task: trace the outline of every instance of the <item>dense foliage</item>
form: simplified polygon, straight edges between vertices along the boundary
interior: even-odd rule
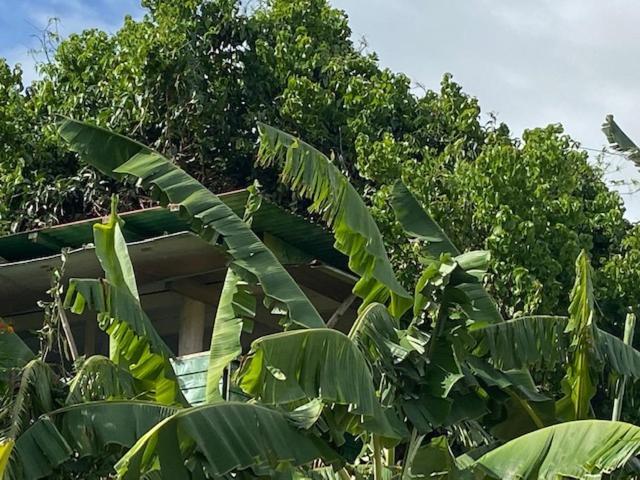
[[[164,479],[411,480],[423,478],[492,480],[518,478],[529,480],[619,478],[637,478],[640,426],[599,417],[593,402],[597,394],[623,401],[624,386],[608,389],[607,373],[627,382],[640,380],[640,352],[598,326],[603,314],[596,308],[591,262],[585,250],[578,254],[567,316],[523,316],[505,321],[482,284],[490,254],[479,250],[461,253],[401,180],[394,182],[390,206],[406,239],[424,247],[413,295],[399,285],[377,225],[359,194],[328,157],[301,139],[259,122],[260,145],[257,164],[279,170],[283,184],[311,202],[310,211],[320,213],[335,236],[335,248],[347,255],[352,272],[360,277],[352,292],[360,298],[358,315],[347,334],[328,327],[285,268],[251,230],[251,218],[261,204],[259,192],[251,188],[243,218],[236,215],[217,196],[162,155],[137,142],[94,125],[69,119],[60,122],[60,134],[80,158],[112,178],[135,180],[163,206],[176,205],[195,233],[228,258],[228,268],[215,319],[204,404],[192,406],[183,395],[172,364],[172,354],[142,309],[134,270],[123,235],[115,195],[108,221],[93,226],[95,252],[104,271],[103,279],[74,279],[53,285],[55,300],[66,290],[64,304],[47,319],[59,341],[71,340],[69,330],[54,327],[68,321],[63,309],[79,314],[88,309],[97,313],[97,325],[110,336],[110,356],[81,359],[68,371],[44,349],[34,355],[11,328],[0,322],[0,477],[10,480],[67,479]],[[259,297],[285,331],[254,339],[248,352],[240,348],[244,322],[252,322]],[[225,370],[227,380],[243,393],[240,400],[230,400],[220,383]],[[241,362],[230,377],[230,364]]]
[[[640,257],[640,233],[624,220],[621,198],[607,188],[600,171],[558,125],[525,131],[520,141],[513,138],[505,125],[492,120],[484,124],[478,103],[446,74],[438,90],[417,94],[407,77],[380,67],[374,54],[352,40],[346,16],[323,0],[269,0],[248,11],[235,0],[146,0],[147,15],[139,21],[128,18],[114,35],[94,29],[69,36],[50,53],[51,60],[40,65],[42,79],[23,87],[19,69],[0,63],[0,213],[3,231],[19,230],[105,212],[113,182],[83,165],[61,145],[51,125],[55,113],[86,119],[126,134],[164,153],[215,192],[244,187],[255,177],[261,178],[266,194],[296,209],[301,205],[276,184],[273,173],[252,167],[256,151],[256,121],[264,121],[300,135],[323,151],[333,152],[334,162],[347,175],[369,203],[390,246],[390,257],[403,273],[400,280],[409,286],[419,273],[420,245],[401,245],[388,205],[392,183],[401,176],[458,245],[492,251],[490,286],[504,315],[565,312],[573,277],[573,261],[582,248],[588,249],[598,273],[600,305],[610,316],[613,329],[619,329],[628,308],[636,309],[640,301],[640,282],[635,280],[634,259]],[[124,209],[148,204],[148,199],[131,187],[119,190]]]

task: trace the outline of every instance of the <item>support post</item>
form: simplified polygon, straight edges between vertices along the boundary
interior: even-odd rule
[[[206,307],[204,303],[189,298],[185,298],[181,314],[178,341],[178,355],[181,356],[203,351],[205,321]]]

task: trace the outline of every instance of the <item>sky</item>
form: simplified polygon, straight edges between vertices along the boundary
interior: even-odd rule
[[[523,129],[561,122],[569,134],[586,148],[601,149],[605,142],[600,126],[606,114],[611,113],[632,138],[640,139],[640,60],[640,3],[636,0],[348,0],[330,0],[333,5],[347,12],[355,40],[365,38],[370,51],[377,52],[382,66],[407,74],[416,85],[437,90],[443,72],[450,72],[469,94],[477,96],[485,113],[493,113],[509,125],[514,135],[521,136]],[[36,36],[51,17],[58,17],[60,33],[64,35],[87,28],[95,27],[112,32],[117,31],[126,13],[139,18],[143,13],[138,0],[0,0],[0,55],[13,63],[22,63],[27,81],[35,77],[34,62],[27,50],[38,47]],[[615,167],[623,168],[620,172],[611,174],[610,178],[640,179],[640,175],[631,164],[615,156],[609,156]],[[640,220],[640,193],[623,195],[630,220]]]

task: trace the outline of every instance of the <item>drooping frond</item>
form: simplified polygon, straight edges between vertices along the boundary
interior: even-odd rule
[[[412,351],[421,349],[425,345],[426,340],[420,345],[413,344],[411,338],[406,338],[404,342],[400,337],[397,322],[389,313],[384,305],[377,303],[372,303],[359,314],[348,335],[360,348],[371,362],[382,362],[388,366],[389,371],[393,370],[396,362],[401,361]]]
[[[347,336],[336,330],[310,330],[286,332],[265,336],[253,342],[251,351],[238,372],[238,384],[245,392],[263,403],[277,405],[293,403],[298,401],[319,398],[328,404],[336,403],[350,406],[358,414],[372,416],[376,399],[372,378],[364,358],[355,345]]]
[[[299,466],[307,464],[316,459],[322,459],[326,464],[339,463],[338,457],[319,438],[311,436],[293,426],[282,413],[255,404],[229,402],[190,408],[177,413],[161,422],[143,436],[125,456],[115,466],[121,480],[136,480],[149,473],[154,473],[154,478],[167,480],[197,478],[215,478],[223,478],[232,472],[248,472],[275,469],[283,470],[288,466]],[[188,461],[195,458],[199,461]]]
[[[54,408],[54,401],[52,392],[54,388],[54,375],[50,367],[40,359],[33,359],[25,365],[21,372],[19,387],[12,399],[8,416],[8,422],[1,436],[12,439],[17,438],[30,422],[43,413],[50,411]]]
[[[104,400],[123,399],[133,399],[136,395],[135,380],[128,371],[115,364],[109,359],[99,355],[95,355],[88,358],[82,365],[70,384],[69,391],[65,404],[67,405]]]
[[[360,279],[354,288],[354,293],[363,299],[362,308],[373,302],[386,303],[390,298],[390,312],[398,318],[409,306],[411,297],[397,280],[387,255],[381,234],[374,220],[360,196],[350,182],[326,156],[305,142],[275,128],[259,122],[260,146],[257,162],[262,167],[277,167],[281,172],[281,180],[298,194],[313,201],[308,211],[321,214],[334,233],[336,249],[348,256],[350,269],[359,275]]]
[[[558,478],[568,478],[596,480],[621,468],[634,455],[640,451],[640,428],[627,423],[596,420],[588,420],[563,423],[535,431],[515,439],[481,456],[471,467],[479,473],[484,473],[484,478],[503,479],[550,480]]]
[[[611,147],[618,151],[626,154],[628,158],[634,162],[637,167],[640,167],[640,150],[636,144],[628,137],[615,121],[613,115],[607,115],[602,126],[602,130],[606,137]]]
[[[567,337],[564,332],[567,322],[567,318],[558,316],[525,316],[498,323],[473,326],[470,329],[480,341],[480,355],[485,349],[495,365],[502,369],[518,369],[536,366],[552,368],[558,363],[564,363],[567,354],[568,342]]]
[[[109,401],[107,402],[94,402],[66,407],[49,413],[42,417],[21,435],[15,444],[13,458],[8,470],[8,480],[34,480],[49,477],[59,466],[71,460],[80,460],[88,457],[97,459],[111,454],[113,446],[129,448],[155,425],[176,412],[175,408],[146,402],[132,401]]]
[[[384,411],[376,396],[372,376],[364,357],[357,347],[347,336],[336,330],[324,329],[308,329],[265,336],[253,342],[251,350],[237,373],[237,384],[245,392],[262,403],[272,405],[289,405],[318,398],[328,405],[336,404],[348,407],[348,411],[365,418],[370,428],[389,438],[402,438],[405,429],[389,424],[390,417],[385,417]]]
[[[111,285],[106,280],[84,279],[71,279],[64,305],[74,313],[81,314],[86,308],[98,312],[100,326],[116,343],[120,357],[136,381],[136,388],[143,398],[153,400],[164,404],[185,403],[170,361],[172,353],[158,334],[136,298],[126,289]]]
[[[322,318],[297,284],[272,253],[246,224],[225,204],[215,195],[165,157],[143,145],[125,137],[95,126],[68,119],[60,123],[60,133],[81,158],[106,174],[117,178],[128,177],[138,179],[163,206],[170,204],[179,205],[181,215],[190,221],[192,229],[207,241],[216,244],[220,238],[226,251],[233,259],[231,266],[238,275],[247,276],[260,285],[269,301],[276,307],[283,307],[286,312],[285,324],[293,323],[301,327],[319,328],[325,325]]]

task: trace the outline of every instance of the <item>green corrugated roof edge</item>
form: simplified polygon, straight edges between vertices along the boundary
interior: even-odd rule
[[[271,202],[263,200],[262,206],[254,216],[252,228],[259,234],[266,232],[326,263],[339,268],[346,268],[346,258],[333,248],[333,237],[325,228],[302,217],[287,211]],[[63,247],[78,248],[93,242],[92,225],[103,220],[99,217],[50,227],[37,230],[12,234],[0,237],[0,257],[7,262],[23,261],[58,254]],[[123,233],[128,242],[137,241],[190,230],[187,222],[180,218],[178,212],[160,207],[121,213],[121,216],[125,222]],[[237,213],[242,214],[248,194],[247,190],[240,190],[221,194],[218,197]]]

